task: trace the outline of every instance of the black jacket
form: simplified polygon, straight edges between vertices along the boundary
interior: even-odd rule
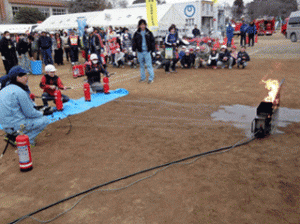
[[[224,61],[224,59],[222,58],[227,57],[227,61],[226,59],[227,62],[231,56],[229,50],[228,52],[227,48],[225,52],[220,51],[219,56],[219,61]]]
[[[18,64],[18,60],[16,52],[16,49],[14,44],[12,40],[10,39],[8,40],[4,37],[3,37],[0,42],[0,49],[1,55],[5,57],[5,60],[8,60],[14,63],[11,64],[17,65]]]
[[[17,51],[19,55],[24,54],[25,54],[29,51],[29,47],[28,43],[24,40],[19,40],[19,42],[18,42],[16,47],[17,49]]]
[[[90,85],[96,82],[100,82],[101,84],[101,73],[103,73],[106,77],[108,74],[108,73],[103,67],[99,61],[97,64],[89,63],[86,65],[85,74],[87,76],[88,80],[88,82]]]
[[[135,51],[142,52],[142,40],[141,29],[139,28],[134,34],[132,42],[132,50]],[[147,45],[148,52],[155,52],[155,40],[153,35],[151,31],[146,28],[146,32],[145,37]]]

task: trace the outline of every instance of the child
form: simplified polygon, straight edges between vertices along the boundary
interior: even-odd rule
[[[42,95],[42,99],[44,106],[44,107],[48,107],[48,101],[52,101],[51,100],[55,101],[55,98],[54,93],[56,89],[65,90],[67,89],[67,87],[63,85],[63,84],[60,78],[56,75],[55,76],[56,69],[54,66],[54,65],[49,64],[45,66],[45,70],[46,74],[42,77],[40,84],[40,86],[44,91],[44,93]],[[62,102],[64,103],[69,101],[69,97],[65,95],[62,94]]]
[[[212,48],[211,53],[209,56],[208,62],[208,66],[212,66],[213,69],[216,69],[217,67],[217,63],[219,56],[218,51],[217,53],[217,48]]]
[[[232,66],[234,66],[236,64],[238,53],[236,50],[236,46],[234,44],[231,48],[231,53],[230,53],[232,60],[233,58]]]
[[[190,68],[192,64],[192,59],[190,54],[190,50],[187,49],[185,52],[185,54],[182,58],[181,63],[184,69],[185,68]]]
[[[93,53],[90,57],[90,61],[91,62],[87,63],[85,70],[85,75],[86,75],[88,79],[88,83],[89,83],[93,92],[103,92],[103,86],[101,83],[101,73],[103,73],[106,77],[108,74],[108,73],[104,68],[98,58],[97,54]]]
[[[120,46],[117,42],[117,40],[118,39],[114,38],[111,40],[111,44],[110,42],[109,46],[111,54],[111,61],[112,61],[114,66],[116,66],[115,61],[115,54],[117,53],[117,49],[121,47]]]
[[[232,68],[232,64],[233,60],[231,56],[229,51],[228,51],[226,46],[224,45],[222,45],[221,48],[219,55],[219,60],[218,58],[217,66],[219,66],[223,69],[226,67],[224,66],[228,66],[229,70],[230,69]]]
[[[195,67],[196,69],[200,67],[202,67],[206,68],[208,59],[209,59],[209,53],[206,53],[205,50],[205,46],[202,45],[202,46],[196,48],[196,56]]]
[[[119,68],[120,66],[124,67],[124,65],[125,53],[120,50],[120,48],[117,48],[115,55],[115,62],[114,60],[115,65]]]
[[[238,52],[237,59],[237,68],[238,66],[238,69],[241,64],[243,69],[247,66],[247,62],[250,61],[250,57],[249,56],[245,50],[247,49],[245,48],[247,47],[243,46],[242,45],[241,50],[242,51]]]

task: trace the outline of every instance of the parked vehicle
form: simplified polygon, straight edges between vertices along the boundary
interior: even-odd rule
[[[275,31],[275,17],[263,17],[265,18],[256,19],[255,22],[256,27],[258,36],[259,35],[272,35]]]
[[[290,14],[289,20],[287,25],[286,34],[287,38],[291,39],[292,42],[297,42],[298,38],[300,38],[300,11],[295,11]]]

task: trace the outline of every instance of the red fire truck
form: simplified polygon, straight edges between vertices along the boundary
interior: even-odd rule
[[[275,17],[263,17],[265,18],[257,19],[255,21],[256,28],[257,30],[257,34],[260,35],[272,35],[275,30]]]

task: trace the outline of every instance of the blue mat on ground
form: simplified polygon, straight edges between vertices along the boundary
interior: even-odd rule
[[[54,122],[65,118],[69,116],[81,113],[95,107],[97,107],[111,101],[120,97],[122,97],[128,95],[129,93],[127,90],[123,89],[115,89],[117,90],[112,90],[111,89],[110,94],[106,94],[102,93],[91,94],[91,102],[85,101],[84,97],[75,100],[71,99],[70,100],[69,102],[63,104],[63,111],[58,111],[54,112],[52,115],[46,116],[50,119],[50,123],[55,123]],[[1,125],[0,124],[0,129],[2,129]]]

